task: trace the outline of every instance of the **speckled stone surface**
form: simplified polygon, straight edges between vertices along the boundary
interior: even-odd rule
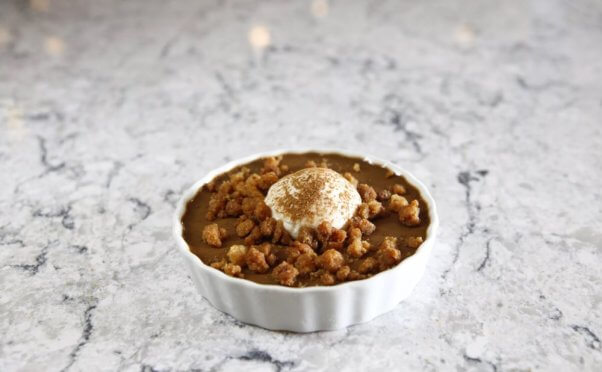
[[[411,1],[263,2],[5,0],[0,5],[0,371],[81,370],[170,371],[301,370],[468,370],[473,371],[600,370],[602,361],[602,4],[598,1],[415,2]],[[439,239],[423,279],[406,302],[374,321],[339,331],[304,335],[274,332],[244,325],[212,308],[196,292],[171,237],[171,216],[180,193],[207,171],[237,157],[271,149],[292,146],[340,147],[388,158],[414,173],[429,186],[439,206],[441,222]]]

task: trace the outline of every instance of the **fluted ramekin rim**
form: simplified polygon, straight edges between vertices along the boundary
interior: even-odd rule
[[[362,154],[339,148],[300,148],[298,149],[279,149],[257,153],[233,160],[212,170],[198,180],[183,193],[178,202],[172,218],[173,227],[172,231],[180,253],[195,262],[201,270],[205,271],[216,279],[226,281],[236,285],[245,286],[252,290],[267,290],[276,292],[293,294],[319,292],[334,292],[346,288],[350,288],[368,285],[371,280],[392,271],[402,271],[412,257],[424,254],[429,249],[430,241],[435,239],[439,224],[438,216],[435,201],[424,184],[410,172],[391,162],[369,154]],[[384,166],[394,171],[396,175],[401,175],[413,186],[418,190],[423,200],[427,202],[430,222],[426,232],[426,239],[413,254],[391,268],[378,273],[368,278],[354,281],[350,281],[331,286],[290,287],[273,284],[261,284],[249,280],[233,277],[204,263],[199,257],[193,254],[183,237],[183,228],[181,220],[185,212],[188,201],[194,197],[203,185],[211,181],[215,176],[227,172],[236,167],[264,157],[288,154],[303,154],[305,153],[333,154],[360,158],[372,164]]]

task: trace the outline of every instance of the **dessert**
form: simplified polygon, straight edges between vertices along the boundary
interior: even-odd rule
[[[390,269],[415,252],[425,239],[429,221],[428,207],[416,187],[383,166],[369,163],[361,159],[335,154],[305,153],[263,158],[244,164],[218,176],[202,187],[188,203],[182,219],[183,237],[192,252],[206,264],[231,276],[264,284],[277,284],[292,287],[331,285],[368,278],[382,271]]]

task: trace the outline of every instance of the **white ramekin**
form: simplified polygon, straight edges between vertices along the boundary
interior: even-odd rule
[[[425,186],[410,173],[392,163],[369,156],[338,150],[306,149],[308,150],[280,150],[257,154],[233,161],[212,171],[207,174],[186,191],[178,203],[173,218],[173,231],[177,246],[192,274],[192,279],[199,291],[213,306],[243,322],[274,330],[282,330],[298,332],[310,332],[322,330],[333,330],[368,321],[392,309],[409,295],[423,274],[429,256],[434,244],[439,222],[435,202]],[[430,221],[425,240],[413,255],[405,259],[395,267],[377,274],[367,279],[343,283],[335,286],[321,286],[302,288],[291,288],[283,286],[258,284],[247,280],[230,277],[224,273],[205,264],[191,252],[182,235],[181,219],[185,211],[187,202],[192,198],[202,186],[218,175],[238,166],[262,157],[279,155],[285,153],[304,153],[307,152],[332,153],[361,158],[371,163],[382,165],[405,177],[407,181],[418,189],[423,199],[428,205]]]

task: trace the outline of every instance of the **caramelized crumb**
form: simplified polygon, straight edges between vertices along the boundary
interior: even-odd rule
[[[265,255],[257,249],[255,247],[251,247],[246,254],[246,261],[248,268],[252,271],[259,273],[264,273],[270,268],[265,259]]]
[[[318,243],[315,239],[313,233],[313,229],[304,226],[299,230],[297,238],[297,241],[304,243],[314,248],[314,249],[317,248]]]
[[[399,219],[404,225],[409,226],[415,226],[420,224],[420,220],[419,215],[420,211],[419,204],[418,200],[412,200],[412,202],[408,205],[399,210]]]
[[[368,209],[369,218],[374,218],[381,215],[384,211],[384,208],[381,203],[375,200],[373,200],[367,203],[368,207],[369,211]]]
[[[356,227],[351,227],[349,230],[349,237],[351,240],[356,239],[361,239],[362,235],[362,233],[360,229]]]
[[[358,258],[363,256],[367,251],[366,247],[362,243],[361,239],[353,239],[350,243],[347,248],[347,252],[350,256]]]
[[[357,208],[356,212],[356,216],[366,219],[370,217],[370,209],[367,203],[361,203]]]
[[[391,191],[384,189],[378,193],[377,199],[381,201],[385,201],[389,200],[392,194]]]
[[[390,197],[389,208],[391,210],[395,212],[399,212],[401,209],[409,204],[406,198],[405,197],[395,194]]]
[[[297,269],[292,265],[286,262],[283,262],[273,269],[272,275],[281,285],[292,286],[295,284],[296,278],[299,273]]]
[[[381,270],[385,270],[395,265],[401,261],[401,252],[396,248],[397,242],[397,238],[393,237],[385,237],[384,241],[381,244],[378,249],[376,256],[378,260],[379,264]]]
[[[202,232],[202,237],[205,242],[210,245],[214,247],[221,247],[222,244],[220,227],[215,223],[205,226]]]
[[[335,278],[331,273],[327,272],[322,272],[322,273],[320,276],[320,282],[322,285],[326,285],[329,286],[335,284],[336,282]]]
[[[354,171],[356,172],[360,172],[361,168],[359,163],[354,163],[353,168]]]
[[[360,229],[361,233],[364,235],[369,235],[373,233],[375,231],[376,227],[373,223],[366,219],[365,218],[353,217],[351,220],[351,225]]]
[[[394,195],[395,194],[401,195],[405,194],[406,191],[404,186],[400,184],[396,184],[391,187],[391,190]]]
[[[225,206],[225,211],[228,216],[236,217],[240,215],[242,212],[242,207],[240,202],[236,199],[232,199],[227,202]]]
[[[317,166],[316,162],[312,160],[308,160],[305,164],[305,168],[313,168],[317,167]]]
[[[246,263],[246,259],[247,247],[243,245],[232,245],[229,249],[226,255],[231,263],[241,266],[244,266]]]
[[[254,247],[259,251],[264,254],[265,257],[269,256],[271,252],[272,246],[270,243],[266,242],[263,243],[259,245],[253,246]]]
[[[364,202],[368,202],[374,200],[375,200],[377,195],[375,189],[370,186],[366,184],[359,184],[357,187],[358,192]]]
[[[227,263],[223,266],[223,270],[227,275],[235,277],[243,277],[242,270],[241,266],[231,263]]]
[[[239,222],[236,226],[235,230],[238,237],[244,237],[248,235],[253,229],[255,227],[255,223],[251,220],[250,219],[246,219],[241,222]]]
[[[270,255],[266,257],[266,260],[269,265],[269,266],[273,266],[278,262],[278,258],[277,257],[274,253],[270,253]]]
[[[339,281],[345,281],[349,275],[351,271],[350,267],[348,266],[343,266],[336,272],[336,276]]]
[[[315,264],[316,255],[309,253],[302,253],[295,261],[295,266],[298,270],[301,275],[310,273],[316,270],[316,262]]]
[[[327,242],[331,234],[333,229],[331,224],[327,221],[323,221],[316,228],[318,240],[323,243]]]
[[[261,173],[265,174],[266,173],[273,172],[277,175],[280,175],[280,170],[279,166],[282,159],[282,157],[281,156],[275,157],[271,156],[273,157],[268,157],[264,159],[263,167]]]
[[[370,273],[370,272],[374,271],[377,267],[377,260],[372,257],[368,257],[361,261],[360,265],[358,267],[358,272],[362,274]]]
[[[315,255],[315,252],[312,247],[307,244],[296,241],[292,243],[292,247],[296,248],[298,250],[300,254],[304,254],[306,253]]]
[[[334,249],[330,249],[325,251],[322,255],[319,256],[318,261],[320,266],[325,269],[329,271],[336,271],[342,266],[344,262],[344,258],[341,253]]]
[[[255,226],[252,230],[250,234],[246,237],[244,241],[245,245],[249,246],[254,244],[259,241],[262,237],[261,229],[257,226]]]
[[[329,238],[329,240],[327,246],[328,249],[336,249],[338,250],[342,248],[347,235],[347,233],[343,230],[338,229],[334,229],[331,234]]]
[[[260,225],[260,229],[263,236],[268,237],[272,236],[274,232],[277,223],[275,219],[274,219],[270,217],[261,222]]]
[[[408,237],[407,239],[407,243],[408,247],[415,249],[419,247],[423,242],[423,238],[419,236],[417,237]]]
[[[242,201],[242,206],[241,204],[242,212],[248,217],[253,217],[257,203],[261,200],[260,199],[253,197],[245,197]]]
[[[220,260],[212,263],[211,262],[210,266],[219,270],[222,270],[226,263],[227,262],[223,259]]]
[[[262,200],[257,203],[255,208],[254,215],[257,220],[262,221],[270,217],[271,217],[271,211],[269,207],[267,206],[263,200]]]
[[[269,189],[269,187],[278,181],[278,176],[275,172],[271,171],[270,172],[263,174],[260,179],[258,183],[259,190],[260,189],[264,191],[265,191]]]

